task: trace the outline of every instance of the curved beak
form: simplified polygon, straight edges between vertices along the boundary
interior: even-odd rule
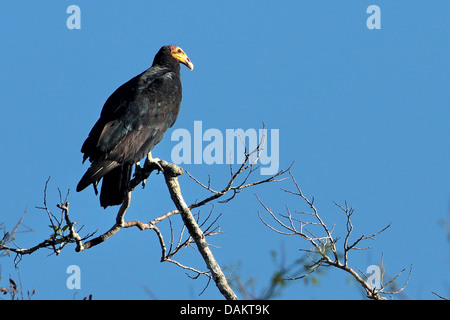
[[[186,59],[183,61],[180,62],[182,63],[188,67],[191,71],[194,69],[194,65],[193,64],[190,60],[189,57],[186,56]]]
[[[172,56],[188,67],[191,71],[194,69],[194,65],[184,51],[179,47],[174,46],[174,47],[171,51]]]

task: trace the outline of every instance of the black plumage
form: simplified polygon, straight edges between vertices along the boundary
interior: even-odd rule
[[[98,183],[103,178],[100,196],[100,203],[102,207],[121,204],[127,192],[132,170],[132,166],[150,152],[161,140],[168,129],[172,127],[179,113],[182,96],[182,89],[180,77],[180,63],[184,64],[192,70],[194,66],[182,49],[174,45],[162,47],[156,55],[151,67],[122,85],[108,98],[103,107],[100,117],[91,130],[81,149],[83,155],[83,163],[87,158],[92,163],[78,184],[77,191],[81,191],[91,184],[94,184],[95,190]]]

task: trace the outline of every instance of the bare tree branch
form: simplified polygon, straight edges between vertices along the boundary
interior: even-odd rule
[[[227,300],[237,300],[237,297],[228,284],[227,280],[210,249],[203,233],[194,218],[181,193],[181,189],[177,177],[183,173],[182,169],[174,165],[170,165],[164,162],[164,166],[171,166],[171,170],[164,169],[164,176],[173,202],[181,214],[184,223],[190,234],[194,240],[219,290]]]
[[[117,213],[114,225],[107,231],[93,238],[94,232],[83,237],[79,235],[81,228],[77,231],[77,222],[72,222],[69,213],[68,192],[64,198],[58,188],[60,202],[57,206],[61,211],[61,219],[52,213],[47,204],[47,190],[49,181],[45,183],[43,206],[38,208],[46,211],[52,231],[50,238],[31,248],[14,248],[6,246],[4,242],[0,243],[0,251],[15,252],[17,258],[21,259],[24,254],[30,254],[41,248],[47,248],[58,254],[67,244],[75,243],[77,253],[86,250],[105,242],[122,229],[136,227],[140,230],[152,229],[157,235],[161,249],[161,261],[172,263],[195,274],[190,278],[198,278],[201,274],[208,278],[208,285],[212,279],[224,297],[228,299],[237,299],[236,295],[228,284],[227,279],[212,253],[206,237],[221,233],[218,221],[220,215],[210,221],[212,209],[204,221],[200,222],[200,212],[195,219],[191,210],[205,205],[226,195],[232,195],[220,202],[228,202],[244,189],[267,183],[284,180],[284,178],[277,179],[289,170],[281,170],[274,175],[258,180],[250,181],[250,178],[257,168],[256,163],[261,153],[261,143],[250,153],[245,149],[245,161],[237,167],[237,172],[230,166],[230,179],[219,191],[212,189],[210,176],[207,184],[202,183],[197,179],[188,173],[193,181],[212,194],[188,206],[183,197],[178,179],[184,170],[163,160],[147,158],[143,166],[136,165],[135,174],[129,185],[129,191],[126,195]],[[154,170],[163,173],[168,190],[176,209],[168,212],[148,222],[136,221],[125,221],[125,215],[130,205],[132,191],[141,183],[145,187],[145,182]],[[208,271],[202,271],[183,264],[173,259],[174,255],[184,248],[195,244],[206,265]],[[174,240],[174,231],[170,216],[180,214],[184,223],[176,244]],[[169,220],[170,234],[170,245],[168,250],[161,230],[155,225],[167,219]],[[189,236],[184,238],[184,230],[188,230]]]
[[[361,248],[357,247],[362,241],[369,240],[375,240],[375,237],[388,229],[392,225],[390,224],[374,234],[368,236],[362,235],[351,244],[350,238],[354,229],[351,218],[355,211],[345,202],[344,206],[335,203],[344,213],[346,217],[346,228],[347,232],[343,244],[343,260],[341,260],[336,244],[338,239],[332,236],[334,227],[330,229],[319,214],[317,209],[314,204],[314,198],[308,199],[303,193],[297,182],[289,169],[289,174],[295,187],[295,191],[281,189],[285,192],[299,197],[304,200],[313,212],[311,213],[297,212],[301,217],[294,219],[288,207],[286,206],[287,215],[279,214],[278,216],[257,197],[258,201],[278,226],[282,227],[283,231],[279,230],[263,220],[259,212],[257,212],[263,224],[272,230],[282,235],[291,236],[297,236],[313,245],[313,249],[304,250],[312,263],[309,267],[309,271],[304,275],[292,277],[288,276],[286,280],[295,280],[303,278],[311,274],[323,265],[333,266],[350,274],[362,287],[370,299],[381,300],[387,299],[380,294],[392,295],[400,293],[406,286],[409,281],[411,275],[412,265],[406,282],[399,290],[392,292],[385,291],[385,288],[395,281],[405,270],[405,268],[391,280],[377,289],[368,280],[363,271],[359,273],[349,266],[349,252],[352,250],[363,250],[371,248],[369,247]],[[318,236],[307,227],[316,226],[321,227],[323,236]],[[303,220],[302,215],[314,218],[316,221]],[[319,256],[316,259],[308,254],[314,254]],[[287,224],[282,220],[287,220]],[[295,226],[299,223],[299,227]]]

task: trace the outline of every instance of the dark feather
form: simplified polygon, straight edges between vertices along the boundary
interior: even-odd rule
[[[112,170],[120,165],[118,162],[105,160],[107,161],[103,161],[93,162],[81,179],[78,183],[76,191],[78,192],[83,190],[92,183],[97,184],[101,178],[107,174]]]
[[[132,169],[132,165],[125,164],[114,169],[104,176],[103,179],[100,196],[100,202],[101,206],[105,208],[109,206],[118,205],[122,204],[123,200],[125,196],[128,191],[128,182],[130,181]]]

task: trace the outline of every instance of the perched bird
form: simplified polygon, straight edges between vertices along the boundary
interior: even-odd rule
[[[83,164],[87,158],[92,163],[77,185],[77,191],[81,191],[92,183],[97,195],[97,183],[103,178],[100,196],[100,205],[104,207],[121,204],[128,191],[128,185],[131,178],[132,166],[145,157],[159,143],[168,129],[172,127],[177,118],[180,108],[182,96],[182,89],[180,77],[180,62],[193,71],[193,63],[181,48],[174,45],[162,47],[156,55],[151,67],[122,85],[108,98],[103,107],[100,117],[91,130],[81,149],[83,155]]]

